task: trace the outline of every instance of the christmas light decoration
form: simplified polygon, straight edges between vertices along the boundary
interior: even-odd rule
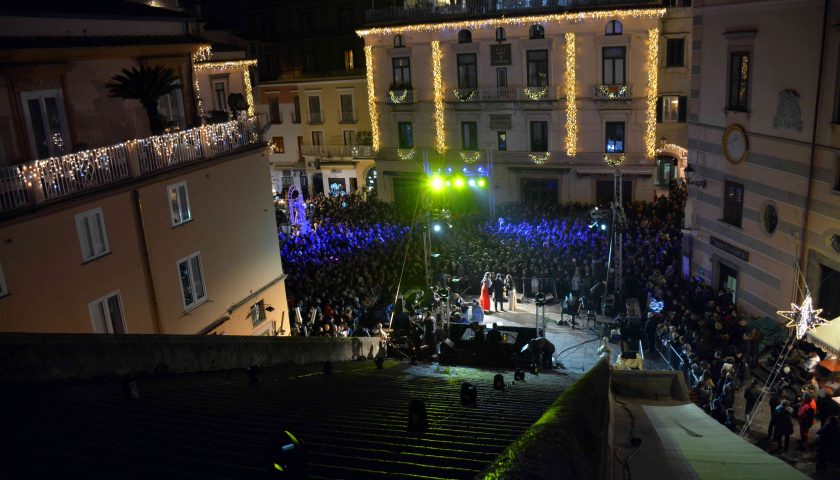
[[[248,68],[243,69],[243,82],[245,86],[245,94],[247,105],[248,105],[247,112],[248,117],[252,117],[255,113],[254,108],[253,96],[250,72]]]
[[[392,103],[399,104],[404,103],[408,96],[408,89],[402,90],[389,90],[389,96],[392,102]]]
[[[545,163],[550,159],[551,153],[549,152],[545,152],[541,154],[532,152],[533,153],[529,153],[529,157],[534,164],[541,165]]]
[[[550,14],[546,15],[515,17],[507,17],[447,22],[408,25],[365,29],[355,31],[359,37],[380,35],[385,36],[390,36],[412,32],[431,32],[471,30],[502,27],[512,25],[526,25],[556,23],[574,23],[589,20],[604,20],[630,18],[661,18],[667,11],[663,8],[644,9],[603,10]]]
[[[369,45],[364,47],[366,66],[366,77],[367,85],[368,103],[371,125],[371,143],[373,151],[378,151],[380,146],[379,116],[375,100],[374,75],[374,64],[372,51],[372,47]]]
[[[213,62],[202,62],[195,65],[197,71],[212,70],[235,70],[257,66],[257,60],[253,59],[248,59],[246,60],[236,60]]]
[[[475,96],[476,90],[474,89],[454,89],[453,92],[455,96],[460,100],[458,101],[464,102],[472,100]]]
[[[193,66],[194,91],[199,114],[204,115],[203,103],[200,94],[200,86],[198,80],[198,72],[205,71],[242,70],[243,81],[245,92],[246,102],[248,106],[246,114],[250,117],[254,115],[254,107],[252,87],[249,68],[257,65],[257,60],[254,59],[211,62],[204,61],[210,58],[211,50],[211,46],[201,46],[198,51],[192,54]]]
[[[617,99],[622,99],[626,98],[628,87],[625,85],[598,85],[597,88],[600,98],[612,100]]]
[[[527,87],[523,89],[526,96],[532,100],[536,101],[544,99],[547,94],[548,89],[547,85],[542,87]]]
[[[664,302],[660,301],[655,300],[657,299],[652,299],[649,304],[649,310],[652,312],[658,313],[662,311],[664,307]]]
[[[652,158],[655,156],[656,142],[656,104],[658,96],[658,52],[659,32],[658,28],[653,28],[648,31],[648,66],[647,109],[646,115],[647,119],[646,131],[644,137],[647,158]]]
[[[412,160],[416,154],[416,150],[413,148],[409,149],[398,149],[397,152],[399,158],[404,161]]]
[[[434,112],[436,143],[436,149],[438,153],[442,154],[446,151],[445,128],[444,105],[444,92],[442,84],[441,62],[442,54],[439,41],[436,40],[431,42],[432,52],[432,57],[434,100]]]
[[[566,66],[565,79],[566,83],[565,87],[566,99],[566,154],[571,157],[576,155],[577,133],[576,81],[576,58],[575,33],[570,32],[565,34],[566,46]]]
[[[811,293],[808,293],[800,306],[792,303],[790,311],[777,311],[777,314],[790,321],[785,325],[790,328],[795,327],[797,339],[802,339],[807,331],[814,329],[817,325],[828,323],[828,320],[818,316],[823,310],[813,308]]]
[[[616,167],[620,165],[626,160],[626,155],[622,154],[618,157],[615,158],[611,157],[607,154],[604,155],[604,160],[608,165],[612,166],[616,166]]]
[[[193,91],[198,112],[200,117],[204,117],[203,103],[200,94],[200,87],[199,85],[196,64],[210,59],[212,51],[210,45],[203,45],[198,48],[198,50],[191,55],[192,65]]]
[[[463,152],[463,151],[458,154],[464,163],[471,165],[476,163],[480,157],[480,152],[476,151],[470,152]]]
[[[662,153],[667,150],[669,150],[672,152],[676,152],[681,158],[685,158],[687,155],[687,149],[683,147],[673,144],[665,144],[656,150],[656,154],[658,155]]]

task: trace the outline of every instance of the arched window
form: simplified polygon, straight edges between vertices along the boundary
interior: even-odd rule
[[[403,36],[398,34],[394,38],[393,43],[395,48],[405,47]]]
[[[504,28],[500,27],[499,26],[496,30],[496,39],[498,42],[502,42],[506,40],[506,32]]]
[[[623,28],[621,22],[617,20],[610,20],[607,24],[605,30],[605,35],[621,35],[623,32]]]
[[[530,28],[529,33],[529,39],[544,39],[544,27],[538,24],[535,24]]]
[[[458,43],[471,43],[471,32],[468,30],[464,29],[459,31],[458,36]]]

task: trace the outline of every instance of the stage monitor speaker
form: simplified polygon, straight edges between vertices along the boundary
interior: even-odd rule
[[[304,479],[308,478],[306,455],[303,443],[296,438],[293,434],[288,431],[284,431],[273,436],[270,441],[270,460],[272,476],[277,476],[288,479]]]
[[[504,378],[502,374],[496,374],[494,377],[493,385],[495,390],[504,390],[506,386]]]
[[[422,400],[418,399],[413,399],[409,405],[408,430],[412,432],[422,431],[426,430],[428,426],[426,406]]]
[[[477,388],[472,383],[466,382],[461,385],[460,396],[461,402],[463,406],[476,406],[477,402]]]
[[[517,381],[525,381],[525,371],[521,368],[516,368],[514,374],[514,380]]]
[[[330,361],[326,361],[323,366],[323,371],[324,375],[331,375],[334,371],[332,362]]]

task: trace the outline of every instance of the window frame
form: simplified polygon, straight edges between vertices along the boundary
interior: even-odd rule
[[[188,188],[186,181],[181,181],[167,186],[167,198],[170,209],[170,213],[171,225],[173,228],[190,222],[192,219]],[[174,190],[179,208],[177,213],[180,219],[176,219],[176,213],[173,209],[172,196]],[[183,189],[184,194],[183,197],[186,202],[186,219],[183,218],[183,207],[181,203],[182,198],[180,194],[180,189]]]
[[[309,118],[309,124],[320,124],[324,123],[324,118],[320,94],[308,94],[307,97],[307,102]],[[317,112],[313,111],[313,100],[317,98],[317,106],[318,104]],[[317,113],[317,119],[312,115]]]
[[[533,50],[526,50],[526,68],[525,72],[526,76],[526,85],[530,88],[540,88],[549,86],[550,76],[550,66],[549,61],[550,57],[548,49],[535,49]],[[545,76],[544,79],[544,84],[538,81],[534,85],[532,82],[531,66],[534,65],[534,78],[539,78],[540,72],[539,66],[544,63]],[[545,60],[532,60],[532,54],[538,54],[543,52],[545,55]]]
[[[497,27],[495,31],[495,38],[497,42],[502,42],[506,41],[506,30],[502,27]]]
[[[354,97],[353,92],[339,92],[340,123],[356,123],[357,120],[355,114],[355,101]],[[350,97],[350,104],[349,119],[344,115],[349,112],[344,111],[344,105],[342,101],[342,97]]]
[[[724,181],[722,221],[730,225],[740,228],[742,228],[744,200],[745,193],[744,184],[728,180]],[[736,192],[740,190],[740,199],[731,200],[732,197],[729,192],[732,187]]]
[[[467,44],[472,43],[472,35],[470,30],[466,29],[462,29],[458,31],[457,39],[459,44]]]
[[[350,130],[342,130],[342,134],[344,146],[357,146],[357,131],[352,129]],[[348,134],[350,134],[349,136],[348,138]],[[349,144],[348,142],[349,139]]]
[[[498,130],[497,133],[497,151],[507,151],[507,130]]]
[[[282,154],[286,153],[285,150],[285,142],[283,136],[273,136],[271,144],[272,146],[272,153],[277,154]],[[277,141],[279,139],[279,147]]]
[[[679,123],[680,115],[680,95],[661,95],[662,114],[660,123]],[[676,99],[676,108],[673,108],[673,99]]]
[[[458,88],[461,89],[476,89],[478,85],[477,70],[477,53],[462,53],[456,55],[456,65]],[[471,58],[472,61],[465,61]]]
[[[730,111],[749,112],[749,108],[751,96],[751,90],[750,86],[752,74],[752,53],[751,49],[738,48],[728,51],[727,91],[726,96],[726,110]],[[733,63],[736,57],[745,58],[747,62],[746,75],[746,79],[743,78],[743,66],[733,70]],[[737,98],[733,98],[733,80],[737,84],[736,87],[738,92]],[[743,98],[740,93],[743,86]]]
[[[312,130],[310,133],[310,137],[312,142],[311,145],[314,146],[324,146],[324,130]],[[316,138],[319,140],[316,142]]]
[[[627,77],[626,78],[627,68],[627,47],[623,45],[615,45],[611,46],[606,46],[602,47],[601,55],[602,63],[602,85],[626,85]],[[621,72],[622,82],[616,82],[616,67],[615,62],[620,59],[621,61]],[[622,56],[607,56],[607,52],[611,50],[617,51],[619,50],[622,52]],[[607,82],[607,74],[608,70],[611,71],[612,78],[612,82]],[[608,69],[608,61],[610,61],[610,68]]]
[[[280,108],[280,99],[277,95],[269,96],[269,122],[272,124],[282,124],[282,112]]]
[[[623,25],[621,21],[616,19],[611,19],[613,20],[609,20],[605,26],[605,36],[616,36],[623,35]],[[618,27],[616,31],[616,26]]]
[[[497,88],[508,88],[508,76],[507,67],[496,67],[496,84]]]
[[[403,35],[399,34],[398,34],[393,37],[393,44],[394,48],[404,48],[405,44]]]
[[[10,295],[5,277],[2,263],[0,263],[0,298]]]
[[[350,71],[354,70],[354,52],[352,48],[350,49],[344,49],[344,63],[345,71]]]
[[[213,93],[214,110],[228,112],[227,98],[229,87],[229,79],[227,75],[216,78],[211,78],[211,90]],[[215,87],[220,84],[222,85],[223,98],[219,98],[218,94],[219,90]]]
[[[666,68],[677,68],[686,66],[685,57],[685,37],[672,37],[666,39],[666,60],[665,64]],[[680,48],[672,47],[672,44],[677,43],[678,41],[680,45]],[[675,61],[679,59],[679,63]]]
[[[125,312],[121,296],[121,292],[119,289],[88,303],[88,309],[94,333],[97,334],[128,334],[127,325],[125,319]],[[103,319],[106,330],[105,332],[98,332],[94,317],[94,312],[93,308],[96,306],[103,305],[107,306],[107,300],[116,296],[119,307],[122,332],[116,332],[114,326],[113,319],[111,318],[109,312]],[[101,312],[108,312],[108,308],[103,308]]]
[[[478,125],[476,121],[461,121],[461,151],[479,151],[478,132]],[[473,144],[467,145],[466,141],[470,135],[466,133],[468,129],[471,129],[472,138]]]
[[[626,149],[626,140],[627,136],[626,127],[626,122],[622,121],[608,121],[604,123],[604,151],[609,154],[616,153],[625,153]],[[621,148],[609,150],[611,129],[617,129],[620,125],[621,137],[620,142]],[[616,140],[612,143],[617,144],[619,140]]]
[[[397,127],[398,125],[398,144],[400,149],[409,149],[414,148],[413,133],[413,122],[407,121],[399,121]],[[403,130],[405,126],[407,129]]]
[[[411,60],[410,56],[401,56],[399,57],[392,57],[392,82],[396,90],[411,87]],[[404,60],[407,62],[406,65],[397,65],[397,63]],[[400,72],[401,81],[397,81],[397,72]],[[406,73],[408,78],[406,82],[406,78],[405,80]]]
[[[291,123],[297,124],[301,124],[301,118],[300,95],[293,95],[293,122]]]
[[[529,121],[529,144],[530,152],[548,152],[550,147],[549,142],[549,136],[548,121],[542,120],[536,120],[532,121]],[[541,131],[540,134],[543,135],[543,144],[535,144],[535,127],[541,127]],[[537,147],[546,147],[544,148],[534,148]]]
[[[267,320],[266,306],[265,305],[264,299],[261,299],[250,306],[249,311],[249,316],[251,319],[252,324],[252,328],[257,328]],[[259,321],[256,319],[259,318]]]
[[[184,307],[184,312],[188,312],[207,302],[208,298],[207,287],[204,273],[205,271],[200,251],[197,251],[181,259],[176,262],[176,268],[180,287],[182,295],[182,304]],[[193,301],[187,305],[186,293],[184,289],[183,279],[181,277],[181,264],[186,262],[190,284],[192,291],[190,292],[193,296]],[[197,258],[203,296],[199,298],[195,293],[196,282],[194,277],[193,264],[191,261],[193,258]]]
[[[107,255],[111,253],[103,211],[101,207],[97,207],[80,213],[75,216],[75,222],[80,248],[82,255],[82,263],[86,263]],[[102,242],[103,246],[103,250],[96,252],[93,243],[90,245],[91,255],[87,256],[83,241],[82,228],[82,221],[90,217],[97,217],[99,221],[97,223],[100,229]],[[93,242],[93,231],[86,232],[89,241]]]
[[[538,23],[532,25],[529,29],[529,39],[545,39],[545,33],[544,26]]]
[[[678,168],[676,164],[678,160],[671,156],[663,155],[656,158],[656,187],[662,189],[670,187],[670,182],[676,180],[676,176]],[[666,179],[665,171],[666,163],[670,174],[668,178]]]

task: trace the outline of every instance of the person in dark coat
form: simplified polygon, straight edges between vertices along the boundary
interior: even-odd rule
[[[840,423],[837,416],[829,418],[823,426],[817,431],[818,437],[817,463],[816,467],[817,471],[821,471],[825,470],[827,460],[833,458],[837,451],[840,450]]]
[[[788,400],[783,400],[776,408],[774,412],[775,422],[774,439],[778,445],[778,451],[788,451],[790,436],[793,432],[793,421],[792,416],[793,410],[790,406]]]
[[[757,380],[753,380],[750,386],[744,390],[745,407],[744,416],[746,422],[749,422],[749,418],[753,409],[758,401],[761,391],[759,384]]]
[[[501,305],[501,311],[504,312],[505,311],[504,306],[505,301],[504,292],[504,281],[502,277],[501,273],[498,273],[492,283],[492,287],[494,304],[494,308],[496,312],[499,312],[499,305]]]
[[[775,413],[777,408],[781,402],[781,397],[778,388],[772,388],[770,392],[769,400],[768,401],[770,409],[770,421],[768,427],[768,439],[775,438],[774,434],[774,430],[776,417]]]

